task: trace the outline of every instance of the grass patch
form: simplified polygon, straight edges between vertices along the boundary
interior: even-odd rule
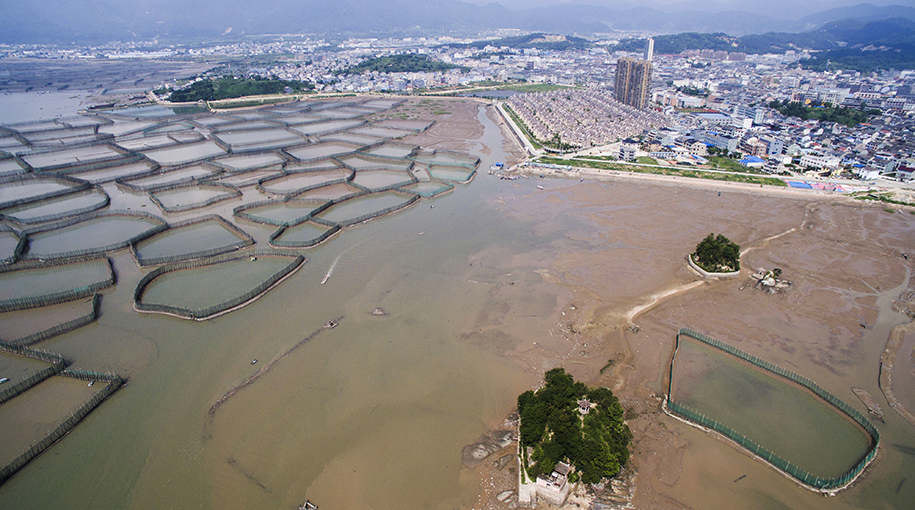
[[[568,165],[625,172],[642,173],[705,179],[775,186],[787,186],[786,182],[779,178],[709,172],[699,170],[629,165],[582,160],[578,159],[564,160],[553,158],[539,158],[538,162],[562,165]]]
[[[708,158],[710,168],[717,166],[716,169],[720,170],[742,172],[746,172],[750,169],[744,167],[735,161],[729,158],[718,156],[713,157]]]
[[[529,92],[546,92],[558,90],[576,89],[580,87],[567,86],[552,84],[510,84],[512,85],[507,85],[496,87],[492,90],[504,90],[520,92],[524,93]]]
[[[641,156],[636,159],[637,162],[642,164],[651,165],[658,165],[658,161],[650,157],[645,156]]]
[[[853,196],[858,200],[864,200],[879,201],[885,203],[906,206],[915,206],[915,204],[899,200],[893,199],[891,193],[883,193],[877,194],[870,192],[862,192]]]

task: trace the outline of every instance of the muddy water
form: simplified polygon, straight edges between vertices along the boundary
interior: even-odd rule
[[[846,416],[814,396],[778,378],[746,365],[727,355],[694,341],[683,338],[674,365],[672,398],[677,401],[739,432],[780,457],[816,476],[823,478],[841,476],[850,470],[866,455],[869,443],[867,435]]]
[[[316,249],[302,251],[310,259],[304,269],[246,308],[201,324],[162,316],[138,315],[130,308],[133,289],[143,273],[125,251],[113,255],[120,283],[105,293],[100,321],[41,345],[93,370],[113,370],[130,378],[129,385],[88,417],[67,438],[0,487],[0,503],[13,508],[293,508],[307,498],[326,508],[475,508],[480,484],[474,472],[460,468],[460,449],[503,418],[520,392],[533,387],[544,370],[562,364],[578,376],[593,377],[611,354],[594,345],[582,345],[561,323],[560,313],[598,284],[612,290],[607,301],[623,310],[626,303],[692,277],[681,272],[683,251],[715,221],[753,240],[779,203],[738,199],[720,206],[720,217],[701,211],[699,226],[692,226],[697,193],[650,187],[541,181],[502,181],[483,175],[451,193],[344,231]],[[907,473],[915,472],[915,458],[891,450],[856,488],[831,499],[810,493],[726,444],[688,426],[660,417],[661,426],[675,428],[693,452],[683,457],[682,475],[657,491],[700,508],[902,508],[915,498]],[[885,343],[879,332],[895,323],[881,315],[853,354],[862,360],[863,387],[878,396],[874,368]],[[270,361],[279,357],[334,317],[341,325],[321,333],[277,363],[275,368],[226,402],[210,418],[209,406]],[[499,129],[482,115],[484,138],[460,141],[483,159],[481,169],[505,159]],[[911,444],[912,430],[889,413],[886,426],[879,425],[885,444]],[[647,327],[632,344],[636,364],[644,364],[652,340]],[[120,193],[108,185],[114,208],[138,208],[143,197]],[[560,186],[591,200],[569,214],[559,209],[567,199]],[[673,226],[644,247],[660,217]],[[272,228],[245,226],[262,247]],[[353,189],[340,185],[313,195],[330,196]],[[574,291],[544,281],[545,277],[573,282]],[[593,217],[612,219],[613,228],[595,228]],[[663,267],[654,278],[644,276],[646,263]],[[572,251],[580,255],[563,267],[561,254]],[[422,136],[437,142],[438,124]],[[216,205],[217,212],[230,218],[231,206]],[[647,205],[641,210],[630,202],[641,197]],[[263,199],[248,189],[244,200]],[[603,320],[603,308],[593,312],[595,322]],[[745,472],[751,475],[736,485],[734,479]],[[682,321],[669,321],[670,334]],[[379,306],[387,315],[371,314]]]
[[[503,185],[495,179],[425,203],[437,207],[414,207],[346,231],[317,249],[305,252],[309,261],[301,271],[250,306],[214,320],[198,324],[162,316],[138,315],[129,307],[133,289],[142,274],[125,251],[114,255],[120,283],[104,296],[100,321],[42,345],[82,364],[129,374],[130,384],[91,415],[49,454],[40,457],[0,488],[0,500],[16,508],[80,507],[87,508],[214,508],[223,507],[292,508],[309,498],[326,508],[448,508],[473,506],[479,486],[475,474],[461,468],[461,448],[503,418],[520,392],[533,386],[540,372],[504,355],[546,341],[564,291],[557,288],[543,292],[538,261],[520,255],[554,239],[531,235],[531,225],[522,221],[497,221],[489,197]],[[221,406],[211,420],[206,413],[215,400],[328,321],[339,316],[341,325],[321,334],[277,364],[276,368]],[[500,131],[489,129],[484,138],[494,161],[502,158]],[[67,459],[78,458],[91,469],[72,469]],[[119,207],[143,197],[118,195]],[[333,265],[335,269],[325,286],[319,282]],[[387,315],[371,314],[379,306]]]

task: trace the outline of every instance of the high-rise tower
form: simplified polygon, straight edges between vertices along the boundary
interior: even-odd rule
[[[652,64],[649,60],[637,60],[629,58],[621,58],[618,60],[615,81],[615,100],[642,110],[647,103],[647,98],[650,85],[650,80]]]
[[[651,62],[653,58],[654,46],[654,41],[652,38],[648,38],[646,44],[644,56],[645,61]]]

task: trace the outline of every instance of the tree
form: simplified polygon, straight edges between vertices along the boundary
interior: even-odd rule
[[[716,235],[710,234],[697,245],[696,250],[693,254],[693,261],[703,269],[712,272],[728,272],[740,270],[739,260],[740,252],[740,247],[721,234]]]
[[[519,429],[521,446],[534,448],[529,458],[531,464],[525,466],[528,476],[535,479],[538,474],[551,472],[559,461],[568,461],[585,483],[598,483],[601,479],[616,475],[629,458],[628,447],[633,435],[623,420],[624,411],[618,400],[608,388],[591,388],[575,380],[561,368],[548,371],[544,376],[545,386],[536,392],[528,391],[518,396],[518,408],[521,419]],[[578,412],[578,401],[585,397],[594,405],[584,417]]]

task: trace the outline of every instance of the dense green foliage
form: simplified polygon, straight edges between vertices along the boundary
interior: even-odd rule
[[[860,123],[865,122],[873,115],[878,115],[882,112],[877,109],[863,110],[853,109],[845,107],[834,107],[828,104],[822,105],[815,103],[810,107],[798,102],[785,101],[774,101],[769,104],[771,108],[775,109],[784,115],[798,118],[806,120],[812,119],[843,124],[849,127],[853,127]]]
[[[715,235],[710,233],[706,238],[701,241],[697,246],[696,251],[693,255],[693,261],[702,268],[710,272],[728,272],[740,270],[739,256],[740,258],[740,247],[722,234]]]
[[[542,473],[550,473],[558,462],[568,460],[585,483],[598,483],[602,478],[615,476],[629,458],[629,446],[632,436],[630,429],[623,421],[624,411],[618,400],[608,388],[589,388],[581,382],[577,382],[560,367],[545,373],[545,386],[536,392],[528,391],[518,396],[518,406],[520,417],[520,442],[523,447],[532,447],[533,451],[527,471],[529,476],[533,478]],[[578,412],[578,400],[586,398],[595,405],[586,416]]]
[[[369,59],[342,71],[337,72],[337,74],[360,74],[369,71],[385,73],[428,72],[441,72],[456,68],[465,70],[465,68],[430,59],[427,55],[413,54],[401,54]]]
[[[174,102],[191,102],[200,100],[209,101],[257,95],[276,94],[281,94],[288,85],[296,93],[313,89],[314,85],[309,83],[256,77],[252,78],[238,78],[226,76],[215,79],[201,80],[184,89],[173,91],[169,99]]]

